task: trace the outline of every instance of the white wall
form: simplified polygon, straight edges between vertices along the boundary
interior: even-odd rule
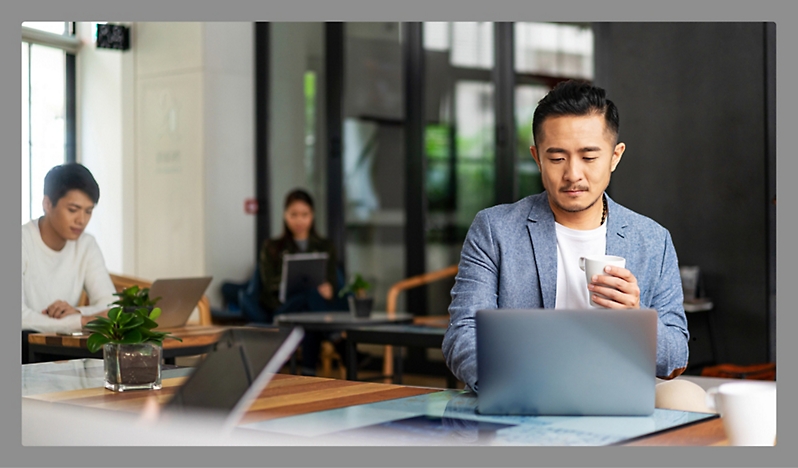
[[[77,118],[78,136],[77,140],[78,158],[93,174],[101,189],[101,197],[87,230],[95,236],[102,251],[109,271],[120,273],[133,270],[132,257],[126,254],[125,246],[130,244],[134,215],[133,210],[123,210],[125,189],[131,189],[132,177],[124,168],[125,135],[130,132],[124,124],[133,114],[133,108],[126,104],[132,97],[131,74],[133,63],[132,53],[113,50],[96,49],[92,42],[92,23],[78,23],[77,35],[85,43],[77,57],[77,99],[79,103]]]
[[[204,197],[205,180],[204,161],[204,120],[203,23],[158,23],[144,22],[136,25],[136,174],[135,190],[137,223],[136,227],[137,275],[149,279],[164,277],[196,276],[205,274]]]
[[[255,216],[243,214],[244,199],[254,196],[254,146],[253,23],[132,23],[130,51],[98,50],[91,43],[91,23],[79,23],[79,32],[85,43],[78,55],[78,159],[90,168],[101,186],[101,199],[88,230],[97,237],[110,271],[152,280],[164,277],[211,275],[215,278],[207,292],[213,306],[221,307],[219,287],[224,280],[245,281],[255,264]]]
[[[253,273],[256,259],[255,249],[256,217],[243,212],[245,198],[255,197],[254,120],[254,25],[250,23],[214,23],[205,23],[204,33],[205,173],[205,270],[215,278],[207,290],[213,306],[221,307],[220,287],[222,282],[230,280],[244,282]]]

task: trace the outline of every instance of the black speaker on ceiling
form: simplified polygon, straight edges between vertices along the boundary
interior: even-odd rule
[[[97,48],[104,48],[122,50],[128,50],[130,46],[130,28],[123,25],[118,25],[108,23],[104,24],[97,24],[97,39],[96,44]]]

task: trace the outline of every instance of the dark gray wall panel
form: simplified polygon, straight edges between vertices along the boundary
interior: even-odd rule
[[[628,146],[608,191],[617,202],[654,219],[670,230],[681,264],[701,266],[706,294],[714,299],[721,360],[743,364],[768,360],[767,311],[768,305],[766,157],[764,23],[613,23],[596,25],[596,84],[607,89],[609,97],[619,106],[622,139]]]

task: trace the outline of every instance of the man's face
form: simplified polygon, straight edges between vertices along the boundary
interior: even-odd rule
[[[615,144],[615,137],[606,128],[604,116],[596,114],[591,114],[584,116],[556,116],[545,119],[541,125],[538,145],[530,148],[532,155],[540,169],[544,188],[548,193],[550,203],[556,216],[582,212],[594,206],[610,182],[610,176],[617,166],[625,149],[625,144],[621,143]]]
[[[82,190],[74,189],[69,191],[53,205],[49,197],[45,196],[43,206],[47,218],[50,224],[60,237],[66,240],[76,240],[85,229],[91,218],[94,204]]]

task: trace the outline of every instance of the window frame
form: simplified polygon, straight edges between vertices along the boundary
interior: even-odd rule
[[[30,60],[32,45],[38,45],[62,50],[65,54],[64,70],[65,116],[65,136],[64,163],[77,163],[77,102],[76,93],[77,87],[76,62],[77,54],[81,46],[81,42],[75,35],[75,22],[70,22],[68,34],[57,34],[32,28],[21,26],[21,43],[28,45],[28,127],[30,128],[30,121],[31,117],[30,106],[31,99],[30,90],[31,77],[30,72]],[[33,194],[29,192],[29,197],[33,200]],[[30,178],[30,164],[28,173]],[[30,133],[28,142],[30,146]]]

